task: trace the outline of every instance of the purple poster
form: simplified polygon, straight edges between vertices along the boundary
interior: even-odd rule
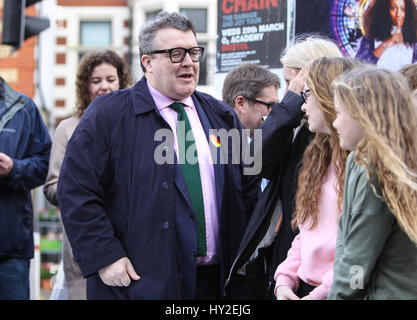
[[[333,3],[330,16],[333,36],[336,38],[341,49],[345,55],[356,58],[363,61],[394,70],[398,70],[404,65],[417,62],[417,0],[335,0]]]

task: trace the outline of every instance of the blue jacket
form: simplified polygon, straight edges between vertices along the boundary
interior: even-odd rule
[[[0,77],[0,120],[14,107],[22,106],[6,124],[0,134],[0,151],[12,158],[14,164],[11,173],[6,177],[0,179],[0,259],[16,258],[29,259],[33,257],[33,213],[31,195],[30,190],[44,183],[47,173],[51,144],[50,137],[37,108],[31,99],[26,96],[11,89],[4,80]]]
[[[94,100],[84,115],[68,143],[58,183],[58,201],[66,231],[83,276],[87,278],[87,298],[92,299],[190,299],[194,297],[196,270],[196,253],[197,243],[195,219],[180,167],[175,164],[156,164],[153,151],[162,143],[153,137],[158,129],[171,129],[158,112],[148,89],[145,77],[132,88],[113,92]],[[219,219],[221,279],[222,283],[235,255],[247,223],[248,205],[244,200],[243,193],[257,192],[255,183],[251,185],[251,176],[242,176],[242,166],[238,164],[220,164],[219,160],[214,166]],[[230,107],[206,94],[195,92],[192,97],[207,135],[209,128],[222,129],[243,128]],[[129,258],[142,280],[132,282],[129,287],[123,288],[105,286],[98,274],[99,270],[125,256]],[[229,143],[229,154],[233,146]]]

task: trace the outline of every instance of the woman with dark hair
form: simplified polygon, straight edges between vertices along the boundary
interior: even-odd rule
[[[372,0],[363,17],[363,21],[365,33],[360,42],[360,46],[355,57],[366,62],[397,71],[404,65],[417,61],[417,12],[415,0]]]
[[[57,186],[58,178],[68,142],[85,111],[91,102],[97,97],[115,90],[127,88],[132,84],[133,80],[131,76],[130,69],[126,63],[115,51],[106,50],[90,51],[84,55],[79,65],[76,78],[76,105],[73,116],[60,122],[56,130],[52,146],[47,179],[43,190],[46,197],[51,204],[59,207],[57,196]],[[63,230],[63,263],[68,299],[86,300],[86,282],[83,278],[80,270],[73,257],[70,245],[64,229]]]
[[[93,99],[102,94],[115,90],[112,85],[109,87],[104,86],[102,87],[94,85],[100,83],[99,78],[95,79],[93,76],[94,71],[95,71],[106,66],[113,67],[112,70],[114,74],[113,79],[108,79],[109,84],[115,84],[117,79],[118,85],[116,89],[123,89],[129,87],[133,82],[129,67],[124,60],[120,58],[118,54],[110,50],[101,50],[99,51],[91,51],[85,54],[85,55],[80,62],[77,73],[76,84],[76,90],[77,98],[75,110],[75,114],[79,119]]]

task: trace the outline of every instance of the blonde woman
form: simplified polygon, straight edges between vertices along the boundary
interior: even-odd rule
[[[341,147],[353,151],[347,159],[343,209],[338,225],[339,229],[334,268],[334,279],[329,298],[334,299],[417,299],[417,212],[417,108],[413,102],[407,81],[402,75],[386,70],[371,68],[346,74],[334,82],[333,86],[337,116],[333,124],[339,134]]]
[[[316,133],[303,155],[302,164],[298,178],[298,187],[295,200],[296,206],[292,223],[293,227],[299,229],[299,233],[295,238],[288,253],[287,257],[278,267],[274,276],[276,283],[275,292],[278,300],[296,300],[300,298],[318,300],[326,298],[331,286],[333,274],[333,261],[336,244],[337,230],[337,220],[341,210],[343,194],[344,172],[344,166],[348,153],[340,148],[337,132],[331,127],[336,115],[333,99],[330,89],[331,82],[342,73],[357,66],[359,62],[346,58],[328,58],[324,57],[314,61],[307,66],[305,89],[302,93],[304,101],[302,109],[306,114],[309,130]]]

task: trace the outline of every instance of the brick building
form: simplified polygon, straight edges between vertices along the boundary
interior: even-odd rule
[[[32,37],[25,41],[20,49],[16,52],[12,52],[11,47],[6,45],[0,45],[0,76],[7,81],[12,88],[25,94],[32,98],[35,96],[35,84],[34,80],[35,72],[35,55],[36,37]],[[26,15],[36,16],[37,15],[35,6],[31,6],[26,9]],[[0,19],[3,20],[3,5],[4,1],[0,0]]]

